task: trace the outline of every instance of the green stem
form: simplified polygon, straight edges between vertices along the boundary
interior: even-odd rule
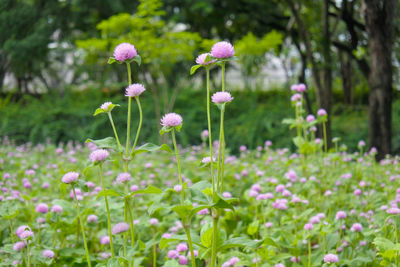
[[[114,133],[118,146],[119,149],[122,153],[122,147],[120,143],[116,129],[112,118],[111,112],[109,112],[107,113],[112,127]]]
[[[112,238],[111,223],[109,207],[107,196],[104,196],[106,207],[107,212],[108,230],[109,235],[110,239],[110,246],[112,258],[114,258],[114,250]],[[103,173],[102,168],[102,164],[100,164],[99,167],[100,174],[103,190],[104,191],[106,190],[105,187]]]
[[[308,243],[308,267],[311,267],[311,238]]]
[[[127,242],[128,234],[126,231],[124,234],[124,257],[127,257]],[[125,200],[124,211],[124,221],[128,223],[128,219],[127,204],[127,200]]]
[[[223,180],[224,154],[224,110],[222,109],[220,114],[220,128],[219,145],[218,160],[217,164],[218,174],[217,187],[218,185],[217,191],[222,191]]]
[[[30,255],[30,251],[29,240],[27,240],[27,267],[30,267],[30,260],[31,262]],[[90,267],[90,263],[89,266]]]
[[[11,238],[13,243],[15,243],[14,233],[13,222],[12,224],[12,219],[9,219],[10,228],[10,232]]]
[[[140,100],[138,95],[136,98],[135,96],[135,99],[137,103],[139,110],[139,123],[135,139],[131,152],[131,154],[134,150],[137,144],[139,136],[141,130],[142,122],[142,110]]]
[[[156,242],[155,242],[154,242],[153,249],[153,266],[151,267],[156,267],[157,263],[157,259],[156,248]],[[154,240],[155,241],[155,234],[153,229],[153,238]]]
[[[177,162],[178,171],[179,181],[182,188],[181,193],[181,203],[182,205],[184,201],[183,185],[181,173],[181,169],[179,157],[175,135],[175,129],[173,128],[171,132],[173,141],[174,148]]]
[[[191,261],[192,267],[196,267],[195,263],[195,259],[193,247],[190,231],[189,227],[185,226],[185,229],[188,240],[189,248],[191,255]]]
[[[324,143],[324,151],[327,152],[327,137],[326,128],[326,124],[324,120],[323,123],[323,127]]]
[[[213,228],[212,243],[211,260],[211,267],[215,267],[217,263],[216,261],[217,259],[217,233],[218,219],[218,215],[216,210],[215,209],[215,214],[213,214]]]
[[[40,245],[41,240],[40,239],[40,223],[38,223],[38,244]]]
[[[215,181],[213,167],[214,162],[213,157],[213,148],[212,141],[211,124],[210,105],[210,67],[207,66],[206,69],[206,73],[207,93],[207,112],[208,128],[209,138],[208,136],[209,142],[210,159],[211,161],[210,168],[210,172],[212,183],[212,188],[214,193],[215,191]]]
[[[224,93],[225,89],[225,68],[226,62],[223,61],[221,65],[222,65],[222,90]]]
[[[129,152],[130,132],[131,112],[131,98],[133,97],[129,97],[128,103],[128,107],[127,124],[127,129],[126,146],[126,155],[127,157]],[[129,84],[130,86],[132,83],[131,74],[131,70],[130,63],[126,63],[127,67],[128,76]]]
[[[91,267],[91,261],[90,263],[89,253],[88,249],[85,235],[85,231],[83,221],[81,217],[80,209],[78,200],[76,194],[74,186],[72,186],[74,197],[76,202],[76,206],[78,214],[78,218],[80,223],[81,229],[84,245],[86,256],[86,257],[89,267]],[[28,261],[29,259],[29,254],[28,256]]]
[[[129,217],[129,221],[131,232],[130,230],[131,236],[131,246],[134,247],[135,240],[134,235],[134,228],[132,212],[130,205],[129,200],[127,202]]]

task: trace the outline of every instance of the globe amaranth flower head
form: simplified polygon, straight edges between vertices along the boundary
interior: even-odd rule
[[[42,252],[42,256],[46,258],[51,259],[55,256],[55,253],[51,250],[47,249]]]
[[[44,203],[39,203],[36,207],[36,212],[43,213],[47,213],[48,211],[48,205]]]
[[[16,235],[20,238],[22,238],[21,235],[25,230],[30,230],[32,229],[28,226],[26,225],[22,225],[18,227],[16,231]]]
[[[125,96],[128,97],[135,97],[139,96],[146,90],[144,86],[142,84],[136,83],[128,86],[125,91]]]
[[[210,60],[206,62],[205,63],[207,56],[213,56],[209,53],[202,53],[204,54],[200,54],[196,59],[196,63],[199,65],[204,65],[202,66],[213,64],[211,63],[215,63],[215,60]]]
[[[62,182],[68,184],[69,184],[78,180],[79,174],[80,173],[74,172],[69,172],[65,174],[62,178]]]
[[[326,254],[324,257],[324,262],[327,263],[337,263],[338,261],[339,260],[337,255],[333,254]]]
[[[114,49],[114,53],[113,54],[115,59],[120,62],[123,62],[130,59],[134,58],[137,54],[137,52],[135,46],[131,44],[127,43],[121,43]]]
[[[116,181],[116,182],[121,184],[127,182],[131,180],[131,176],[130,174],[125,172],[126,173],[121,173],[117,176]]]
[[[170,127],[174,127],[181,126],[183,122],[183,120],[181,116],[179,114],[175,113],[169,113],[165,115],[164,115],[162,119],[161,120],[161,125],[163,126]]]
[[[228,58],[232,57],[235,53],[234,48],[229,42],[224,41],[214,44],[211,50],[211,54],[213,57],[221,59]]]
[[[217,92],[213,94],[212,98],[212,102],[217,104],[221,104],[225,103],[230,102],[234,99],[233,98],[229,92]]]
[[[108,156],[109,156],[109,152],[107,150],[103,149],[98,149],[94,151],[89,155],[90,160],[93,162],[100,162],[105,161]]]
[[[113,234],[118,234],[123,233],[129,230],[129,225],[125,222],[120,222],[122,223],[118,223],[113,226],[112,231]]]
[[[109,108],[112,103],[113,102],[107,102],[103,103],[100,107],[100,109],[101,109],[107,112]]]

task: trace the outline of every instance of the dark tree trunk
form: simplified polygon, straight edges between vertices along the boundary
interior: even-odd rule
[[[391,154],[392,120],[392,96],[393,94],[392,81],[393,68],[391,59],[396,5],[397,0],[364,0],[365,8],[365,16],[366,30],[368,35],[370,59],[370,70],[368,78],[368,82],[370,87],[369,104],[369,141],[371,147],[376,147],[378,151],[377,159],[381,159],[387,154]]]
[[[342,80],[342,84],[344,96],[344,103],[347,105],[352,105],[353,103],[352,81],[352,74],[351,58],[345,52],[341,51],[339,51],[340,71]]]

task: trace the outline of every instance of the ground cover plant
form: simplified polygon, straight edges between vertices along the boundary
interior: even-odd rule
[[[333,146],[329,151],[325,127],[329,115],[322,108],[314,115],[305,113],[303,96],[305,84],[292,85],[293,96],[288,100],[293,106],[293,118],[284,119],[282,127],[295,130],[296,136],[293,141],[298,151],[292,153],[286,148],[275,148],[269,140],[253,151],[241,145],[239,156],[229,153],[229,137],[225,135],[224,121],[229,119],[230,105],[240,105],[240,100],[231,95],[225,87],[225,68],[234,58],[234,47],[229,42],[219,42],[214,45],[210,52],[199,55],[190,71],[192,75],[205,70],[206,82],[204,116],[208,127],[199,133],[204,141],[201,146],[179,146],[179,133],[191,124],[185,121],[185,114],[169,113],[162,117],[160,134],[172,139],[171,145],[147,143],[139,138],[144,120],[140,96],[148,93],[143,85],[133,79],[131,64],[141,65],[141,58],[132,44],[122,43],[116,47],[109,63],[126,65],[128,80],[125,94],[128,104],[126,123],[126,140],[120,140],[112,115],[113,110],[121,107],[117,103],[105,102],[94,113],[94,117],[107,116],[114,135],[100,139],[89,137],[85,144],[70,143],[66,144],[15,145],[9,138],[3,138],[0,149],[1,176],[0,214],[2,218],[0,265],[45,266],[274,266],[397,266],[399,249],[397,229],[400,193],[398,186],[398,157],[388,157],[375,163],[376,148],[365,152],[365,143],[360,140],[357,153],[346,153],[337,137],[333,139]],[[221,88],[210,88],[210,68],[220,68]],[[138,106],[139,125],[131,125],[133,104]],[[219,124],[211,124],[211,113],[219,114]],[[317,125],[323,131],[323,139],[316,138]],[[212,140],[214,130],[219,135],[218,140]]]

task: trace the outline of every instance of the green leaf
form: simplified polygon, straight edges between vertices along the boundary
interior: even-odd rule
[[[97,116],[99,114],[104,113],[108,113],[106,111],[101,108],[97,108],[95,111],[95,114],[94,112],[93,116]]]
[[[204,246],[208,248],[209,247],[211,247],[212,243],[213,229],[212,227],[210,228],[204,232],[201,236],[201,242]]]
[[[112,64],[118,61],[113,57],[109,57],[108,62],[106,63],[111,64]]]
[[[161,147],[151,143],[147,143],[135,149],[132,153],[132,157],[145,152],[152,152],[156,151],[161,150],[165,151],[169,153],[172,153],[172,151],[168,145],[166,144],[162,144]]]
[[[202,66],[203,65],[195,65],[193,66],[192,66],[190,71],[190,75],[193,75],[196,71],[196,70]]]
[[[131,197],[137,194],[160,194],[164,192],[160,189],[154,186],[151,185],[146,188],[147,189],[137,190],[135,191],[130,194]]]
[[[20,214],[19,210],[14,210],[9,213],[7,214],[4,214],[2,217],[7,220],[10,220],[15,218]]]
[[[103,190],[98,193],[97,198],[97,199],[104,196],[122,196],[124,195],[114,190],[110,189],[105,189],[107,190]]]
[[[162,135],[166,133],[171,132],[173,129],[173,127],[163,126],[160,131],[160,133],[159,131],[160,135]]]
[[[218,249],[218,251],[224,250],[236,247],[245,247],[254,249],[260,246],[264,241],[262,240],[250,240],[249,238],[245,237],[233,237],[235,238],[231,238],[223,243]]]
[[[383,251],[393,249],[394,245],[395,246],[393,242],[388,239],[381,237],[376,237],[373,242],[373,243],[377,248],[380,252]]]
[[[259,226],[259,222],[260,221],[256,220],[254,221],[249,225],[247,229],[247,233],[250,235],[254,235],[258,230]]]
[[[168,260],[168,262],[167,260],[163,266],[164,267],[178,267],[182,266],[176,261],[174,260]]]
[[[178,214],[178,216],[183,220],[181,221],[186,221],[190,216],[193,208],[192,204],[185,204],[183,205],[177,205],[173,207],[172,208],[173,211]]]
[[[105,137],[107,138],[96,140],[88,139],[84,142],[86,143],[91,142],[95,144],[100,148],[107,148],[112,149],[116,151],[119,151],[118,145],[114,137]],[[121,150],[120,152],[122,152]]]
[[[140,55],[136,55],[130,62],[134,62],[133,61],[137,63],[139,67],[141,64],[141,56]]]

